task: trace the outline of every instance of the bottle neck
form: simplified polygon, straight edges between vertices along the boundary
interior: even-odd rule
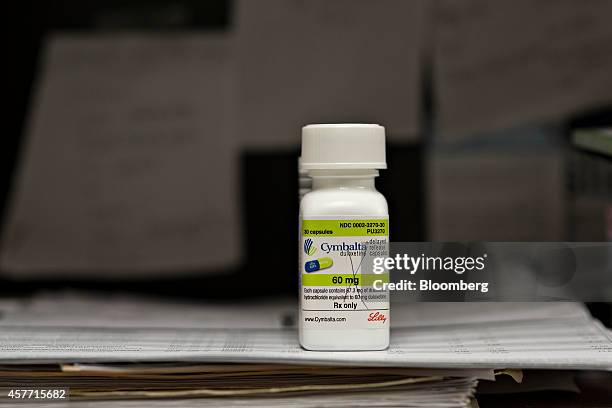
[[[375,179],[379,174],[378,170],[373,170],[369,169],[365,170],[310,170],[309,175],[312,179],[312,190],[333,188],[362,189],[375,190]]]

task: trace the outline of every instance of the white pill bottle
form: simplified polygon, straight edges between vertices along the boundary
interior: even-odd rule
[[[388,209],[386,198],[375,189],[375,179],[378,175],[378,169],[386,169],[385,128],[375,124],[351,124],[313,124],[302,128],[301,166],[312,179],[312,190],[301,199],[300,206],[301,243],[299,268],[300,288],[300,313],[299,336],[301,346],[308,350],[330,351],[381,350],[389,346],[390,311],[388,292],[373,290],[372,280],[388,280],[388,275],[372,275],[365,268],[369,256],[388,256]]]

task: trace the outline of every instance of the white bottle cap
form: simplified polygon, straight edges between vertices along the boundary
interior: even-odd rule
[[[304,170],[323,169],[386,169],[385,142],[385,128],[376,124],[359,124],[347,123],[345,124],[315,124],[304,126],[302,130],[302,166]]]

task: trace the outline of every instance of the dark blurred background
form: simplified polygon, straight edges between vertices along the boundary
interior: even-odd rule
[[[602,241],[611,239],[610,156],[604,152],[586,153],[571,142],[575,130],[612,126],[612,30],[609,21],[612,1],[594,2],[588,9],[578,2],[482,2],[411,2],[285,1],[73,1],[25,2],[6,15],[11,20],[9,69],[0,164],[0,208],[2,212],[4,261],[0,263],[0,295],[27,295],[43,289],[90,289],[100,291],[126,291],[195,299],[225,299],[296,293],[299,127],[310,122],[377,121],[388,128],[388,170],[382,172],[376,184],[389,201],[392,241],[494,241]],[[236,207],[237,232],[226,239],[239,242],[229,262],[212,267],[204,262],[161,261],[157,269],[145,261],[132,267],[123,250],[110,278],[101,262],[89,267],[41,250],[34,226],[27,236],[19,226],[70,219],[70,212],[52,212],[62,204],[44,205],[57,191],[70,201],[72,162],[70,143],[103,142],[105,132],[98,132],[95,139],[77,138],[80,127],[52,112],[65,101],[74,111],[74,121],[98,126],[93,117],[116,120],[121,129],[122,93],[82,92],[82,101],[62,90],[99,77],[101,89],[121,86],[121,67],[152,68],[151,78],[181,78],[170,61],[190,61],[189,47],[208,36],[215,38],[214,50],[203,50],[202,58],[228,58],[226,73],[202,71],[200,76],[223,75],[226,93],[233,97],[223,112],[224,137],[229,137],[235,185],[230,200]],[[218,212],[215,194],[207,194],[207,181],[218,176],[214,171],[192,174],[184,184],[185,200],[193,199],[189,185],[205,186],[194,202],[205,211]],[[184,106],[213,104],[223,98],[189,95],[189,85],[168,99]],[[129,94],[163,101],[173,83],[149,81],[146,92]],[[217,148],[207,143],[220,135],[198,133],[188,136],[205,140],[201,160],[215,159]],[[125,195],[125,207],[153,202],[117,187],[116,195]],[[90,75],[79,67],[79,54],[102,67]],[[95,176],[108,195],[122,181]],[[106,223],[99,214],[83,224],[79,234],[89,235],[91,226]],[[160,41],[159,61],[143,63],[138,55],[154,52]],[[155,163],[149,156],[143,180],[155,180]],[[591,305],[596,314],[609,322],[609,305]],[[33,163],[48,153],[50,160],[38,169]],[[167,191],[180,203],[181,186]],[[106,59],[105,52],[120,56],[116,65]],[[56,236],[58,241],[76,231],[71,229]],[[165,145],[150,153],[164,157]],[[201,124],[188,129],[206,129],[206,117]],[[61,166],[63,178],[50,174]],[[47,186],[39,194],[30,185]],[[43,269],[46,258],[57,262]],[[218,290],[231,284],[231,292]],[[100,147],[92,144],[87,154]],[[211,248],[202,248],[203,258]]]

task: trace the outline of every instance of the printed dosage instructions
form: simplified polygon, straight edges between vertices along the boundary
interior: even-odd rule
[[[306,326],[313,328],[331,329],[386,328],[389,323],[389,290],[375,290],[373,286],[375,281],[389,282],[389,273],[374,274],[364,259],[374,256],[387,256],[389,244],[388,239],[388,219],[361,220],[347,219],[325,220],[307,220],[302,220],[302,246],[300,262],[302,318]]]

